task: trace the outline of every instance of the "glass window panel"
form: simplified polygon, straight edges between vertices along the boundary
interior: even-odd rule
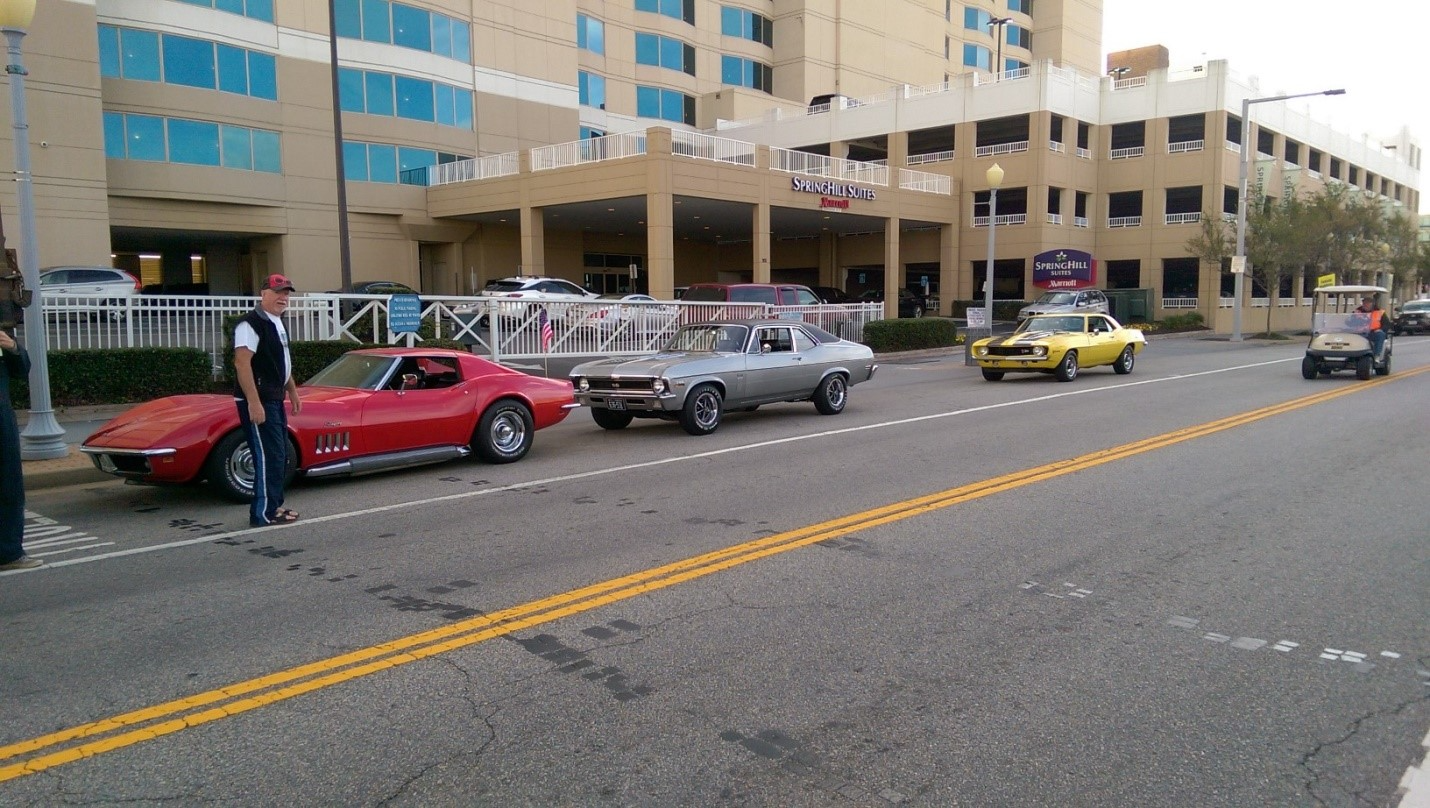
[[[215,0],[214,7],[218,10],[242,16],[245,12],[243,0]]]
[[[455,116],[453,92],[454,88],[446,85],[439,84],[435,86],[436,108],[436,123],[451,126],[455,125]]]
[[[252,146],[252,131],[244,127],[232,126],[220,126],[220,131],[222,154],[222,166],[228,168],[248,170],[253,169]]]
[[[346,112],[365,112],[364,93],[364,75],[362,71],[340,67],[338,73],[340,109]]]
[[[125,29],[121,32],[121,50],[122,72],[125,78],[136,80],[160,81],[159,36],[154,32]]]
[[[164,161],[166,157],[163,118],[152,116],[130,114],[126,116],[126,152],[128,159],[139,160]]]
[[[227,92],[247,95],[249,91],[248,82],[248,63],[246,51],[229,45],[217,44],[217,59],[218,89]]]
[[[124,130],[125,122],[123,113],[104,112],[103,117],[105,152],[105,156],[110,159],[125,159],[127,155],[125,149],[126,142]]]
[[[473,96],[472,91],[454,88],[454,122],[456,126],[463,129],[470,130],[474,129]]]
[[[434,13],[430,15],[431,23],[432,51],[438,55],[452,57],[452,20],[444,15]]]
[[[273,4],[272,0],[246,0],[245,9],[245,15],[251,18],[272,23],[274,19]]]
[[[212,0],[180,0],[180,2],[184,2],[188,4],[209,7],[211,8],[213,4]]]
[[[637,86],[637,115],[641,117],[654,118],[660,118],[660,89],[651,87]]]
[[[169,119],[168,124],[169,148],[169,158],[171,162],[215,166],[220,164],[219,138],[218,125],[214,123],[176,119]]]
[[[119,37],[119,31],[115,26],[101,25],[98,27],[99,49],[99,58],[102,77],[121,77]]]
[[[468,24],[454,21],[452,27],[452,57],[457,60],[469,64],[471,60],[470,39],[470,28]]]
[[[343,146],[345,179],[351,181],[367,181],[369,176],[366,144],[349,142],[344,142]]]
[[[389,3],[384,0],[362,0],[362,10],[363,39],[376,42],[391,42],[391,36],[389,12]]]
[[[649,65],[659,65],[659,37],[652,34],[638,32],[635,36],[636,54],[636,60],[638,64]]]
[[[248,55],[249,75],[249,94],[254,97],[270,100],[277,100],[276,76],[276,58],[270,54],[249,51]]]
[[[588,49],[596,53],[601,54],[605,54],[604,37],[604,22],[598,19],[588,18],[587,37],[587,45]]]
[[[683,70],[683,53],[682,44],[679,40],[661,37],[660,42],[660,63],[662,67],[674,70]]]
[[[963,64],[966,66],[979,67],[986,70],[990,68],[991,59],[989,50],[983,47],[965,43],[964,48]]]
[[[397,117],[430,122],[435,120],[434,95],[432,82],[396,75],[395,82]]]
[[[339,37],[360,39],[362,30],[360,0],[334,0],[335,6],[336,29]]]
[[[169,83],[212,89],[216,87],[214,43],[173,35],[163,35],[162,46],[164,69],[164,80]]]
[[[436,152],[432,150],[403,147],[398,150],[398,165],[399,171],[405,171],[437,164]]]
[[[725,6],[721,6],[721,31],[722,35],[731,36],[741,36],[741,9]]]
[[[659,0],[635,0],[635,6],[636,10],[641,11],[659,13]]]
[[[391,7],[392,11],[392,44],[430,52],[432,50],[430,17],[427,11],[398,3],[393,3]]]
[[[678,93],[664,89],[661,93],[661,118],[672,121],[680,121],[683,117],[683,97]]]
[[[368,149],[369,180],[373,182],[396,183],[398,172],[396,158],[396,147],[388,145],[369,144]]]
[[[365,73],[367,111],[369,114],[391,116],[396,114],[392,75],[374,72]]]
[[[577,44],[579,49],[589,49],[589,44],[587,31],[588,27],[588,18],[583,14],[577,14]]]
[[[732,85],[739,85],[741,74],[741,61],[739,58],[727,55],[722,55],[721,60],[721,80],[723,84]]]
[[[282,173],[280,137],[277,132],[256,129],[251,131],[254,170],[272,173]]]
[[[664,15],[677,19],[681,19],[681,11],[682,5],[681,0],[660,0],[660,13]]]

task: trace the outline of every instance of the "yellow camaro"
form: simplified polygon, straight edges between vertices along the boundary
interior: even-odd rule
[[[1133,370],[1136,355],[1145,347],[1146,339],[1140,330],[1123,327],[1109,315],[1097,313],[1034,316],[1023,321],[1011,335],[980,339],[972,345],[971,353],[986,380],[999,381],[1009,372],[1033,372],[1052,373],[1061,382],[1073,381],[1082,367],[1111,365],[1116,374],[1127,374]]]

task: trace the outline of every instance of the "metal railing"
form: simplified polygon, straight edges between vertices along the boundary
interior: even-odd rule
[[[433,186],[460,182],[486,179],[517,174],[519,170],[519,156],[516,151],[484,157],[466,159],[428,167],[427,184]]]
[[[1224,148],[1228,151],[1238,154],[1241,154],[1241,144],[1226,140],[1224,143]]]
[[[1168,213],[1164,215],[1164,223],[1169,225],[1176,224],[1196,223],[1201,221],[1201,212],[1190,212],[1188,213]]]
[[[1161,304],[1162,308],[1167,309],[1193,309],[1198,307],[1199,300],[1195,297],[1163,297]]]
[[[899,172],[899,189],[947,195],[951,194],[952,181],[949,176],[901,168]]]
[[[1088,217],[1084,216],[1074,216],[1073,222],[1075,227],[1086,228],[1090,226]]]
[[[1140,226],[1142,219],[1140,214],[1135,216],[1110,217],[1107,222],[1107,228],[1116,228],[1135,227]]]
[[[913,155],[909,155],[906,160],[906,165],[912,166],[933,163],[950,161],[955,159],[955,150],[945,150],[943,151]]]
[[[994,224],[998,226],[1018,224],[1024,224],[1027,220],[1027,213],[1017,213],[1013,214],[1001,215],[994,217]],[[972,222],[972,227],[986,227],[989,223],[989,217],[985,215],[983,216],[974,216]]]
[[[1111,149],[1109,153],[1109,159],[1116,160],[1143,156],[1145,152],[1145,146],[1129,147]]]
[[[622,133],[534,148],[530,150],[530,168],[532,172],[607,160],[618,159],[646,154],[646,132],[639,131]]]
[[[1168,154],[1184,153],[1188,152],[1201,151],[1204,149],[1204,140],[1199,139],[1190,141],[1170,142],[1166,145]]]
[[[1076,156],[1080,158],[1091,159],[1092,155],[1090,149],[1080,146],[1076,148]]]
[[[975,157],[997,156],[996,155],[1024,152],[1029,150],[1029,141],[1025,140],[1021,141],[996,144],[975,147]]]
[[[754,167],[756,161],[756,144],[693,132],[677,130],[672,132],[672,153],[679,156]]]
[[[1057,225],[1063,224],[1063,216],[1058,213],[1050,213],[1052,212],[1046,214],[1047,219],[1047,223]]]
[[[1059,141],[1053,140],[1049,140],[1049,150],[1058,153],[1066,153],[1066,145]]]
[[[804,174],[856,182],[887,186],[889,174],[887,165],[855,161],[777,147],[770,147],[771,169],[789,173]]]
[[[1113,82],[1112,90],[1118,90],[1134,88],[1146,86],[1148,80],[1146,76],[1131,77],[1133,78],[1120,79]]]

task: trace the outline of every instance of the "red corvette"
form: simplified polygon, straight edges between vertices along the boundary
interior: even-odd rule
[[[289,476],[353,475],[446,461],[474,453],[489,463],[507,463],[519,460],[531,449],[534,431],[559,423],[575,405],[571,382],[528,375],[457,350],[391,349],[354,350],[344,355],[300,386],[301,412],[289,417]],[[248,443],[240,425],[233,396],[203,394],[174,396],[139,405],[111,421],[88,438],[81,448],[103,472],[146,483],[187,483],[205,480],[223,496],[242,501],[252,498],[254,472]]]

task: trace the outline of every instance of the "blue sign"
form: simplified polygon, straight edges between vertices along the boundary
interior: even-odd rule
[[[419,296],[411,294],[390,295],[388,305],[388,317],[389,329],[395,333],[416,333],[420,330],[422,305]]]
[[[1033,258],[1033,285],[1050,289],[1067,288],[1079,288],[1096,285],[1096,262],[1090,253],[1069,249],[1059,249],[1036,254]]]

